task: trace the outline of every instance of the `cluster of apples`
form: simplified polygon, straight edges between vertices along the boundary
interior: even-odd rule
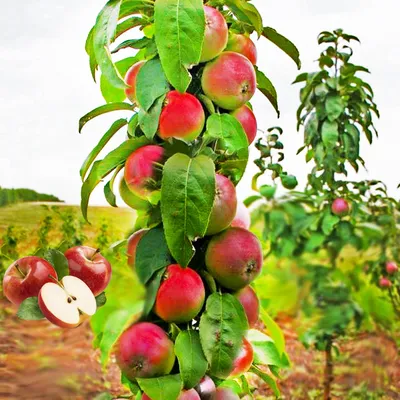
[[[393,284],[391,278],[398,273],[399,269],[398,265],[393,261],[387,261],[385,265],[385,269],[387,276],[383,276],[379,279],[379,283],[380,287],[385,288],[391,288]]]
[[[65,255],[69,269],[69,275],[63,277],[59,280],[55,269],[51,263],[45,259],[35,256],[24,257],[11,264],[6,271],[3,280],[3,292],[10,302],[19,306],[26,298],[37,297],[40,309],[45,317],[54,324],[63,328],[75,328],[88,316],[92,316],[96,311],[96,297],[103,292],[111,279],[111,265],[96,249],[85,246],[77,246],[66,250]]]

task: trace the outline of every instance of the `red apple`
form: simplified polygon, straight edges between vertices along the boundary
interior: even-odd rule
[[[244,35],[240,34],[231,34],[229,37],[228,43],[225,51],[231,51],[239,53],[243,55],[248,58],[251,63],[255,65],[257,62],[257,50],[255,45],[252,40],[248,37]]]
[[[386,270],[389,275],[393,275],[394,274],[398,271],[398,267],[396,263],[394,261],[390,261],[386,263]]]
[[[118,365],[127,377],[132,380],[139,378],[149,378],[168,375],[171,371],[175,362],[174,345],[164,330],[152,323],[145,322],[141,322],[133,325],[124,332],[119,339],[116,353]]]
[[[91,290],[83,281],[76,277],[72,276],[64,276],[61,281],[57,283],[53,282],[47,283],[41,288],[38,297],[39,306],[44,316],[52,323],[63,328],[74,328],[81,324],[84,319],[88,316],[92,316],[96,311],[96,300]]]
[[[243,346],[239,354],[235,360],[234,359],[233,369],[229,377],[237,377],[243,374],[249,370],[253,362],[254,356],[254,352],[251,344],[247,339],[243,338]]]
[[[195,389],[191,389],[189,390],[183,390],[178,397],[178,399],[176,400],[200,400],[200,396],[199,395]]]
[[[191,321],[199,313],[203,306],[205,298],[205,290],[203,282],[201,278],[197,272],[190,268],[183,268],[177,264],[173,264],[168,267],[166,272],[166,276],[157,293],[155,305],[155,313],[166,322],[182,323]]]
[[[216,387],[214,381],[208,376],[204,376],[199,383],[195,388],[195,389],[198,393],[201,399],[202,400],[214,400],[216,395]]]
[[[202,106],[199,100],[191,94],[187,93],[181,93],[177,91],[170,91],[166,97],[166,103],[161,112],[159,126],[159,136],[165,140],[172,138],[179,139],[188,142],[195,140],[203,130],[205,121],[205,114]]]
[[[119,190],[121,198],[125,203],[127,205],[132,208],[136,210],[148,210],[151,206],[149,202],[139,197],[132,192],[128,187],[126,183],[124,178],[122,178],[120,182]]]
[[[228,40],[228,27],[224,17],[217,9],[208,6],[204,6],[206,22],[205,34],[204,39],[202,52],[200,62],[205,62],[210,60],[214,58],[220,54],[225,48],[227,44]]]
[[[249,230],[251,223],[251,217],[249,209],[241,202],[237,202],[237,208],[235,217],[231,224],[231,227],[237,227]]]
[[[216,391],[216,393],[215,400],[240,400],[240,397],[231,389],[227,387],[218,387]]]
[[[161,172],[155,168],[155,163],[162,163],[164,158],[164,150],[162,147],[155,145],[147,145],[136,150],[128,157],[125,166],[124,178],[129,189],[137,196],[144,199],[149,196],[156,188],[156,183],[161,177]]]
[[[214,236],[209,243],[206,251],[205,260],[207,269],[211,274],[223,287],[233,290],[238,290],[248,285],[260,274],[262,266],[263,260],[261,244],[258,239],[253,233],[241,228],[229,228],[219,234]]]
[[[125,93],[127,97],[132,103],[136,103],[137,102],[136,93],[136,84],[137,76],[141,68],[145,63],[147,61],[140,61],[136,63],[127,71],[127,72],[125,76],[125,81],[128,86],[129,84],[129,87],[125,89]]]
[[[85,282],[92,292],[96,296],[103,292],[109,283],[112,272],[110,262],[102,256],[98,250],[87,246],[77,246],[67,250],[65,253],[68,263],[70,275],[78,278]]]
[[[345,199],[341,198],[336,198],[333,202],[331,207],[332,213],[338,216],[344,216],[348,214],[350,210],[350,206],[348,202]]]
[[[41,258],[34,256],[29,256],[20,259],[11,264],[5,272],[3,280],[3,291],[6,298],[11,302],[19,306],[26,298],[38,296],[40,290],[45,283],[53,282],[49,275],[57,279],[57,274],[52,265],[47,261]]]
[[[128,240],[127,252],[128,256],[128,265],[132,267],[133,269],[135,268],[135,264],[136,252],[137,246],[140,240],[148,231],[148,229],[142,229],[132,234]]]
[[[214,235],[229,227],[234,218],[236,213],[237,203],[236,192],[235,187],[231,181],[226,177],[216,173],[216,193],[212,210],[209,223],[207,230],[206,235]]]
[[[201,82],[204,93],[217,105],[222,108],[229,110],[234,110],[241,107],[251,99],[255,92],[257,87],[255,70],[252,64],[247,58],[240,54],[232,52],[224,52],[214,60],[208,63],[204,68]]]
[[[253,112],[247,105],[243,105],[243,106],[230,113],[241,123],[246,135],[250,146],[256,137],[257,133],[257,122],[255,116]]]
[[[385,288],[390,288],[392,286],[392,282],[386,277],[381,277],[379,281],[379,283],[380,287]]]
[[[250,286],[246,286],[246,287],[235,293],[234,295],[239,301],[242,305],[245,311],[248,321],[250,328],[254,327],[257,322],[259,318],[259,300],[254,290]]]

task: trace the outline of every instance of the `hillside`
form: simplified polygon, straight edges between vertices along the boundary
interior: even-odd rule
[[[61,202],[63,201],[53,195],[47,194],[39,193],[31,189],[22,188],[16,189],[9,189],[0,187],[0,207],[17,203],[26,202],[35,202],[39,201],[46,202]]]

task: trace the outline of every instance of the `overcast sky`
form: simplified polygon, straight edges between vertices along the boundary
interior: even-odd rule
[[[42,0],[38,2],[22,0],[16,4],[9,2],[3,6],[0,18],[1,29],[0,54],[0,187],[25,187],[56,195],[69,203],[77,204],[80,200],[80,187],[79,168],[87,155],[118,114],[101,117],[87,124],[80,136],[77,130],[79,117],[104,102],[98,88],[91,79],[84,45],[87,33],[104,3],[104,0],[73,0],[65,1]],[[361,176],[380,179],[388,183],[393,193],[400,180],[398,171],[400,136],[398,119],[400,115],[400,79],[399,24],[400,6],[396,0],[338,0],[331,2],[316,0],[286,0],[276,1],[254,0],[264,18],[264,25],[273,27],[293,41],[299,47],[304,72],[318,68],[314,62],[320,51],[315,39],[320,31],[340,28],[361,38],[362,45],[354,45],[355,53],[354,62],[367,66],[373,74],[365,78],[374,88],[382,116],[377,125],[381,137],[373,147],[363,144],[362,152],[369,171]],[[278,124],[284,128],[283,141],[286,147],[287,170],[296,174],[304,184],[307,168],[302,155],[296,157],[295,153],[302,140],[301,134],[296,132],[295,112],[299,102],[298,87],[290,85],[298,73],[294,63],[262,37],[258,43],[260,68],[265,71],[277,88],[282,118],[277,119],[274,111],[261,95],[255,95],[253,103],[261,130]],[[246,178],[240,185],[239,194],[242,198],[248,194],[249,180],[255,169],[250,166]],[[93,194],[91,204],[104,204],[102,189],[97,189]],[[124,138],[122,130],[108,148],[113,149]]]

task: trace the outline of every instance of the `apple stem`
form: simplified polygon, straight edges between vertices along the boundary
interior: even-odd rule
[[[93,261],[94,257],[98,254],[100,253],[100,249],[98,248],[97,248],[91,257],[90,260]]]
[[[15,266],[17,270],[20,274],[21,276],[25,278],[26,276],[20,268],[18,264],[15,264]]]
[[[163,170],[164,166],[163,164],[153,161],[153,165],[157,166],[158,167],[162,170]]]

